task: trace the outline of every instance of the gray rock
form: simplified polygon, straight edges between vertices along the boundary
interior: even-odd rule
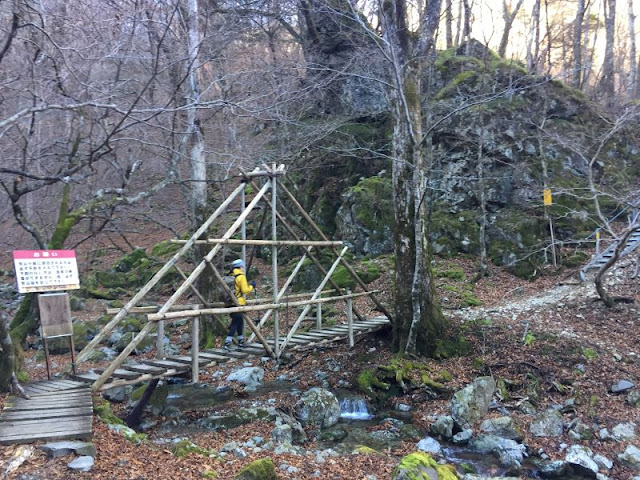
[[[544,460],[535,460],[534,463],[538,471],[539,475],[543,478],[566,478],[569,468],[565,461],[557,460],[552,461]]]
[[[41,450],[50,458],[55,458],[68,455],[72,453],[82,456],[88,456],[95,457],[96,453],[95,447],[93,443],[80,441],[59,441],[57,442],[51,442],[37,447]]]
[[[600,454],[594,454],[593,459],[600,469],[610,471],[613,467],[613,462],[606,457]]]
[[[453,443],[460,444],[464,444],[466,443],[472,438],[473,434],[473,430],[469,429],[465,429],[455,434],[452,439]]]
[[[118,387],[109,389],[102,392],[102,396],[107,400],[111,402],[118,403],[122,403],[127,401],[133,389],[131,386],[122,386]]]
[[[291,444],[293,440],[293,434],[291,426],[286,424],[282,424],[275,427],[272,431],[272,436],[273,440],[276,444],[280,444],[285,443]]]
[[[483,421],[479,429],[485,433],[514,440],[520,443],[524,437],[523,433],[519,426],[514,421],[511,417],[507,416],[492,418]]]
[[[198,420],[196,424],[201,427],[211,429],[233,428],[258,421],[274,421],[277,417],[277,411],[272,407],[266,408],[240,408],[235,410],[233,414],[225,415],[213,415]]]
[[[635,470],[640,470],[640,449],[633,445],[629,445],[624,452],[618,455],[618,460],[624,465]]]
[[[518,443],[513,440],[490,435],[481,435],[472,439],[468,444],[469,448],[480,453],[491,453],[497,455],[502,465],[510,469],[519,469],[525,456],[526,448],[524,445]]]
[[[322,428],[330,427],[336,424],[339,420],[341,411],[339,403],[335,395],[326,389],[312,388],[303,394],[299,401],[296,404],[294,408],[296,418],[300,421],[303,426],[316,425]]]
[[[264,377],[264,369],[260,367],[247,367],[238,370],[234,372],[227,376],[227,381],[235,381],[243,384],[248,387],[254,387],[261,384]]]
[[[612,430],[612,434],[613,438],[619,441],[630,441],[636,439],[636,431],[635,433],[636,424],[632,422],[626,422],[616,425]]]
[[[557,437],[562,435],[563,431],[563,420],[561,414],[556,410],[550,409],[538,415],[533,421],[530,426],[530,432],[537,437]]]
[[[442,454],[442,447],[438,441],[430,437],[426,437],[422,439],[417,443],[417,449],[424,452],[434,455],[441,456]]]
[[[620,393],[622,393],[631,389],[636,385],[630,381],[626,380],[620,380],[615,384],[611,386],[610,391],[615,394]]]
[[[577,473],[590,478],[595,478],[599,468],[595,461],[593,459],[593,452],[587,447],[579,445],[573,445],[568,448],[565,460],[573,469]]]
[[[81,456],[76,458],[68,464],[68,469],[75,470],[85,472],[89,472],[92,468],[94,464],[94,458],[91,456]]]
[[[477,378],[469,385],[454,394],[451,403],[451,413],[454,420],[461,428],[471,428],[472,424],[481,418],[488,412],[491,399],[496,389],[495,380],[491,377],[487,376]]]
[[[430,425],[429,429],[431,433],[440,437],[444,439],[451,439],[453,434],[453,430],[454,422],[453,417],[449,416],[438,416],[435,421],[435,422]]]
[[[633,406],[640,407],[640,390],[632,390],[627,396],[627,400],[626,398],[627,403]]]
[[[498,477],[490,477],[482,475],[470,474],[465,474],[462,478],[462,480],[519,480],[519,477],[502,476]]]

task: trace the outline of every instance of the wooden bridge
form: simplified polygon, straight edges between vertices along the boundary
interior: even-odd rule
[[[192,355],[176,355],[158,359],[148,359],[133,363],[124,363],[120,368],[116,369],[100,388],[101,391],[125,385],[143,383],[154,379],[179,376],[194,377],[193,367],[194,361]],[[352,341],[357,337],[386,327],[391,322],[385,317],[374,317],[369,320],[354,322],[350,328],[346,325],[317,329],[295,334],[291,338],[289,351],[301,350],[329,343],[348,340]],[[250,343],[241,349],[228,351],[220,348],[201,351],[197,353],[198,369],[254,357],[269,356],[261,343]],[[74,376],[75,380],[92,384],[99,378],[103,370],[79,374]],[[268,342],[273,349],[274,343],[273,338],[269,338]]]
[[[68,380],[38,381],[27,385],[24,389],[31,399],[11,396],[0,414],[0,444],[30,443],[40,440],[90,439],[92,434],[92,425],[93,411],[91,390],[86,383]]]

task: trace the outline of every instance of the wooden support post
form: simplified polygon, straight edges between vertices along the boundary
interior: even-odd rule
[[[352,347],[354,346],[353,325],[352,297],[347,298],[347,310],[348,334],[349,346]],[[347,289],[347,294],[351,296],[351,291]]]
[[[164,321],[159,321],[157,327],[156,350],[156,359],[164,359]]]
[[[192,324],[192,349],[191,347],[192,363],[191,367],[192,369],[192,383],[199,383],[199,317],[194,317]]]
[[[322,304],[317,302],[316,307],[316,328],[321,330],[322,326]]]
[[[277,240],[277,212],[276,208],[277,204],[277,186],[276,177],[272,176],[270,180],[271,182],[271,191],[272,195],[271,206],[272,239],[275,243]],[[272,247],[272,269],[273,303],[278,303],[279,294],[278,289],[278,251],[276,243]],[[280,360],[280,337],[279,310],[274,310],[274,353],[276,360]],[[274,163],[273,170],[276,170]]]

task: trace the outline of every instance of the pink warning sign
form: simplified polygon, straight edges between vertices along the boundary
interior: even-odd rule
[[[13,252],[14,263],[19,293],[55,291],[76,289],[80,288],[75,251],[71,250],[18,250]]]

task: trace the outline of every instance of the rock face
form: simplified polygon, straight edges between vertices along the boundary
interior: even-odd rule
[[[334,394],[327,390],[319,388],[312,388],[303,394],[301,398],[295,406],[295,416],[300,421],[303,426],[314,425],[323,428],[334,426],[338,421],[340,416],[340,406],[338,401]]]
[[[496,388],[495,380],[491,377],[478,377],[474,382],[463,389],[455,393],[451,402],[451,411],[452,417],[457,425],[463,429],[470,428],[472,424],[481,418],[488,412],[492,396],[495,392]]]

